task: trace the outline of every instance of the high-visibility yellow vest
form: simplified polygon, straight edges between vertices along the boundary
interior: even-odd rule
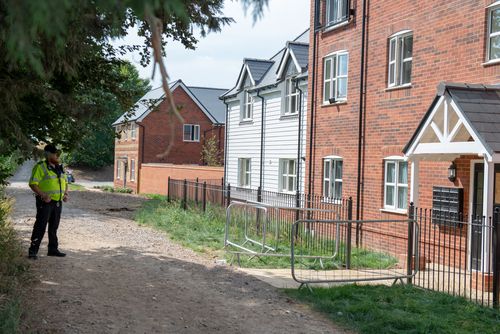
[[[65,173],[62,173],[58,176],[56,172],[53,168],[50,168],[48,162],[44,160],[37,163],[33,168],[31,177],[29,181],[29,185],[38,185],[41,191],[48,194],[52,200],[59,201],[63,199],[67,184],[67,179]]]

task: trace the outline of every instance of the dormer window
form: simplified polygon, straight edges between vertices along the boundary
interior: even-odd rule
[[[244,91],[244,100],[243,107],[241,115],[241,121],[245,121],[252,120],[253,116],[253,98],[249,92],[248,91]]]
[[[285,81],[285,115],[294,115],[298,113],[299,109],[299,93],[296,87],[296,82],[295,82],[293,77],[288,77]]]
[[[349,0],[326,0],[326,15],[325,19],[326,23],[326,26],[331,26],[348,20],[349,16]]]

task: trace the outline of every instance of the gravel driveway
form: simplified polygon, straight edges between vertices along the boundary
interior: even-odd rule
[[[28,311],[23,324],[23,332],[48,333],[336,333],[341,332],[326,318],[288,299],[274,288],[257,279],[235,271],[228,267],[216,266],[211,260],[171,242],[164,234],[146,227],[139,227],[131,219],[143,200],[135,196],[84,191],[71,193],[71,202],[65,205],[59,233],[61,249],[69,255],[62,259],[45,256],[47,239],[45,238],[40,251],[41,258],[31,263],[36,281],[26,293]],[[28,189],[10,187],[7,192],[16,198],[14,217],[16,227],[27,246],[35,214],[34,199]]]

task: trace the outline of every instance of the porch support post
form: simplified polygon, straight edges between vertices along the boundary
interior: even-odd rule
[[[413,160],[415,161],[411,161],[411,166],[410,195],[410,203],[414,203],[414,207],[419,207],[419,161],[417,160]]]
[[[488,226],[489,222],[489,217],[493,217],[493,199],[494,177],[494,163],[489,161],[485,156],[484,163],[483,205],[484,226]],[[482,258],[482,266],[483,272],[489,272],[491,268],[490,269],[490,264],[487,260],[491,258],[488,255],[490,251],[488,241],[490,237],[489,235],[490,231],[489,228],[482,228],[482,247],[483,251]]]

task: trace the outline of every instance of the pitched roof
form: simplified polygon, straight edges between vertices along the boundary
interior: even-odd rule
[[[452,99],[467,121],[479,138],[482,144],[491,152],[500,152],[500,85],[465,84],[459,83],[448,83],[444,82],[439,84],[436,97],[417,128],[413,136],[402,151],[406,154],[414,142],[441,97],[447,95]]]
[[[225,124],[225,104],[217,98],[227,89],[222,89],[206,87],[188,87],[180,79],[174,82],[169,84],[169,87],[172,92],[179,87],[185,90],[186,92],[207,116],[213,123],[220,124]],[[128,119],[128,121],[141,121],[156,107],[164,100],[165,96],[162,86],[148,91],[134,106],[134,110]],[[127,113],[125,113],[112,124],[114,126],[118,125],[127,121],[126,117]]]
[[[469,85],[445,84],[448,92],[464,114],[478,134],[491,149],[495,152],[500,152],[500,86]]]
[[[220,98],[225,98],[235,96],[240,91],[242,81],[247,70],[247,67],[254,82],[253,90],[277,84],[280,80],[276,75],[281,64],[280,60],[282,60],[287,51],[293,48],[294,56],[296,53],[298,57],[297,61],[303,72],[307,71],[308,55],[309,29],[307,29],[293,40],[294,41],[287,42],[286,46],[280,50],[268,60],[245,58],[236,84],[236,86],[222,94]]]

